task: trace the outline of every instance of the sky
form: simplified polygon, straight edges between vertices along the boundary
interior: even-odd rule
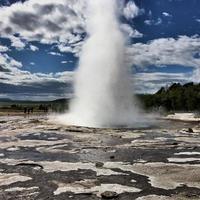
[[[68,98],[73,96],[73,82],[75,71],[77,67],[82,47],[87,37],[86,30],[86,0],[44,0],[40,1],[36,0],[0,0],[0,98],[8,98],[22,100],[51,100],[59,98]],[[126,50],[127,62],[131,68],[131,74],[133,85],[133,92],[140,93],[154,93],[161,87],[165,87],[170,85],[175,82],[179,82],[183,84],[189,82],[200,82],[200,0],[195,0],[119,0],[119,13],[120,27],[127,39],[126,46]]]

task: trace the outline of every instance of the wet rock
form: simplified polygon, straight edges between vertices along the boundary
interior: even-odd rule
[[[177,147],[177,150],[184,150],[186,148],[182,147]]]
[[[56,128],[52,128],[46,129],[49,131],[58,131],[62,128],[58,127]]]
[[[200,192],[198,191],[199,192],[195,191],[191,191],[193,190],[183,193],[184,196],[191,199],[199,199],[200,195]]]
[[[40,123],[40,120],[36,119],[32,119],[31,121],[30,119],[30,123],[34,123],[35,124]]]
[[[114,159],[116,157],[113,155],[109,157],[111,158],[109,159]]]
[[[161,194],[166,195],[167,199],[178,199],[182,200],[191,199],[199,199],[199,180],[198,154],[200,147],[198,136],[200,129],[193,124],[186,124],[175,122],[164,122],[164,130],[159,128],[142,129],[138,130],[133,129],[91,129],[83,127],[69,126],[69,127],[52,124],[44,118],[39,118],[39,123],[37,115],[34,122],[26,118],[10,119],[5,126],[0,124],[1,128],[0,171],[3,176],[10,175],[9,181],[13,185],[5,185],[8,181],[6,176],[2,182],[4,185],[0,186],[0,200],[9,199],[25,200],[32,199],[77,199],[81,200],[98,199],[134,199],[138,196],[154,200],[162,198]],[[187,132],[189,126],[194,129],[195,134]],[[29,190],[33,187],[38,187],[38,190]],[[172,159],[171,164],[167,159]],[[12,127],[16,129],[13,132]],[[21,175],[27,175],[25,178]],[[28,188],[23,191],[22,188]]]
[[[43,166],[38,164],[32,163],[20,163],[14,166],[26,167],[30,167],[36,169],[43,169]]]
[[[7,198],[2,190],[0,190],[0,199],[3,200],[7,200]]]
[[[83,133],[84,131],[85,130],[78,129],[77,129],[68,128],[64,130],[68,132],[72,132]]]
[[[192,149],[190,150],[195,150],[199,147],[195,146],[190,148]]]
[[[191,133],[195,133],[194,132],[192,128],[188,128],[187,132]]]
[[[104,199],[113,199],[118,197],[118,194],[116,192],[108,191],[107,191],[103,193],[102,192],[101,197]]]
[[[103,167],[104,163],[100,162],[98,162],[94,165],[98,168],[99,168]]]
[[[7,151],[17,151],[21,149],[18,147],[13,146],[9,148],[8,147]]]

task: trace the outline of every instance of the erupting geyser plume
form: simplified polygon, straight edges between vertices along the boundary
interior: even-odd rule
[[[71,101],[69,113],[60,116],[58,120],[62,123],[84,126],[97,127],[129,126],[133,126],[140,121],[137,107],[135,104],[133,96],[133,92],[130,86],[130,79],[128,67],[125,61],[125,39],[123,34],[120,29],[118,18],[117,0],[88,0],[88,5],[87,28],[88,37],[83,47],[80,57],[79,66],[76,73],[75,82],[75,98]]]

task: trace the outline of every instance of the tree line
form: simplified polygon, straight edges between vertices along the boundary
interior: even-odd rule
[[[163,87],[158,91],[154,94],[144,94],[138,95],[138,97],[142,103],[145,109],[149,110],[156,109],[163,109],[167,111],[200,111],[200,84],[195,84],[192,82],[182,85],[179,83],[175,83],[170,86],[171,87]]]

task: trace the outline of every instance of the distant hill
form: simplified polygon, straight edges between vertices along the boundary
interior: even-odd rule
[[[145,109],[160,109],[162,108],[168,111],[200,111],[200,84],[195,84],[192,82],[182,85],[179,83],[175,83],[171,85],[172,86],[166,88],[162,87],[159,91],[154,94],[148,94],[138,95],[139,98],[143,104]]]
[[[179,83],[175,83],[173,84],[169,87],[163,87],[158,91],[154,94],[141,94],[137,95],[141,103],[146,110],[157,110],[162,109],[168,111],[199,111],[200,113],[200,84],[195,84],[192,82],[182,85]],[[37,106],[35,107],[43,106],[47,106],[51,108],[56,111],[62,112],[62,111],[67,109],[69,104],[69,99],[58,99],[51,101],[17,101],[5,98],[4,99],[0,99],[0,106],[11,105],[15,104],[19,107],[30,106]]]
[[[0,98],[0,102],[12,102],[12,100],[8,98]]]
[[[67,99],[63,98],[64,99],[57,99],[49,102],[54,103],[69,103],[69,100],[71,99]]]
[[[69,99],[66,99],[62,98],[64,99],[59,99],[48,101],[39,101],[23,100],[14,100],[7,98],[0,98],[0,103],[4,103],[15,104],[44,104],[59,103],[68,103],[69,101]]]

